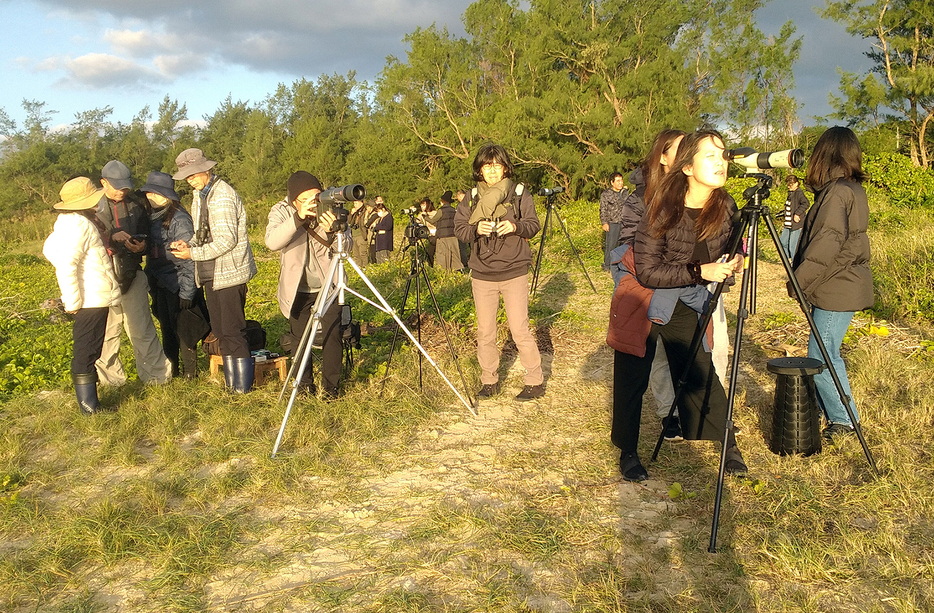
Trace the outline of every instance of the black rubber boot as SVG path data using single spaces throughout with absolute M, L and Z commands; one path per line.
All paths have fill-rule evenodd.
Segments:
M 223 356 L 223 366 L 226 389 L 231 390 L 235 387 L 235 372 L 236 358 L 233 356 Z
M 72 378 L 75 389 L 78 405 L 82 413 L 89 416 L 99 412 L 99 402 L 97 388 L 97 372 L 90 373 L 73 373 Z
M 255 359 L 251 356 L 244 358 L 234 358 L 235 362 L 233 370 L 235 374 L 233 385 L 233 392 L 242 394 L 249 392 L 253 385 L 255 374 Z

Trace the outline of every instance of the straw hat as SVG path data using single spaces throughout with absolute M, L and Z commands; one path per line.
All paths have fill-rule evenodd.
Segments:
M 66 182 L 60 191 L 61 202 L 55 204 L 53 208 L 57 210 L 70 211 L 77 211 L 95 208 L 103 194 L 103 189 L 97 188 L 93 182 L 87 177 L 77 177 Z

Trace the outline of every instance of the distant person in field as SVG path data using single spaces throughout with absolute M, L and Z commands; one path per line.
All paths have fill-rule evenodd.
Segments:
M 133 184 L 129 168 L 120 161 L 112 160 L 103 167 L 101 180 L 104 196 L 98 204 L 97 217 L 105 226 L 104 241 L 111 255 L 116 277 L 123 293 L 121 303 L 111 308 L 101 356 L 96 365 L 101 382 L 108 385 L 122 385 L 127 378 L 119 356 L 121 333 L 124 328 L 133 348 L 138 378 L 145 383 L 163 383 L 172 378 L 172 365 L 165 355 L 157 334 L 150 309 L 148 280 L 142 269 L 142 261 L 149 244 L 150 221 L 145 200 L 138 194 L 131 191 Z
M 393 216 L 386 206 L 382 196 L 377 196 L 374 201 L 375 208 L 368 219 L 366 225 L 370 232 L 373 249 L 374 261 L 379 264 L 389 261 L 394 245 L 393 231 L 394 223 Z
M 862 185 L 865 176 L 861 167 L 861 148 L 854 131 L 844 127 L 831 127 L 819 137 L 809 161 L 805 180 L 815 191 L 815 203 L 805 217 L 800 242 L 794 261 L 794 272 L 807 301 L 811 306 L 816 329 L 830 355 L 830 360 L 850 401 L 850 408 L 857 421 L 859 417 L 852 395 L 845 364 L 840 354 L 843 339 L 855 312 L 874 305 L 873 283 L 870 265 L 870 242 L 867 234 L 869 211 L 868 200 Z M 828 421 L 823 433 L 826 438 L 854 433 L 854 427 L 828 370 L 814 376 L 818 399 Z M 812 330 L 808 345 L 808 357 L 823 360 Z
M 628 192 L 624 190 L 624 179 L 622 174 L 614 171 L 610 176 L 610 187 L 601 193 L 599 203 L 599 209 L 600 219 L 605 236 L 603 271 L 609 270 L 610 262 L 610 252 L 615 249 L 619 241 L 620 223 L 622 219 L 623 204 Z
M 417 214 L 416 219 L 429 230 L 429 236 L 425 250 L 426 254 L 426 261 L 428 265 L 433 267 L 435 262 L 435 254 L 437 246 L 437 241 L 436 236 L 437 230 L 434 220 L 434 213 L 437 212 L 433 202 L 430 198 L 426 197 L 419 201 L 418 207 L 419 211 Z
M 248 281 L 258 272 L 247 234 L 247 216 L 245 207 L 235 189 L 213 172 L 216 162 L 207 159 L 201 149 L 191 148 L 183 151 L 175 158 L 178 169 L 173 176 L 174 180 L 185 180 L 193 189 L 192 215 L 195 233 L 191 241 L 177 240 L 169 245 L 175 258 L 194 260 L 196 284 L 204 289 L 213 334 L 217 337 L 223 361 L 226 388 L 238 393 L 247 393 L 254 382 L 255 366 L 246 337 L 245 305 Z
M 368 232 L 365 223 L 368 216 L 372 208 L 363 201 L 354 201 L 348 217 L 348 223 L 352 233 L 353 246 L 351 255 L 354 260 L 360 267 L 364 267 L 369 263 L 368 244 Z
M 454 232 L 454 219 L 457 211 L 453 206 L 453 193 L 449 190 L 443 193 L 440 198 L 440 205 L 429 217 L 436 228 L 435 266 L 448 271 L 460 270 L 462 267 L 460 249 L 460 244 Z
M 810 203 L 800 187 L 798 177 L 790 173 L 786 178 L 786 184 L 788 191 L 784 207 L 784 222 L 779 241 L 789 260 L 794 260 L 804 221 Z
M 121 291 L 101 236 L 104 229 L 96 217 L 96 207 L 104 192 L 85 177 L 79 177 L 66 182 L 60 192 L 61 201 L 54 205 L 55 210 L 61 211 L 43 248 L 43 255 L 54 265 L 65 311 L 74 315 L 73 334 L 73 357 L 71 363 L 71 373 L 79 408 L 84 415 L 92 415 L 99 410 L 95 362 L 100 357 L 110 308 L 121 301 Z
M 207 332 L 206 313 L 203 291 L 195 285 L 194 261 L 177 258 L 169 247 L 175 241 L 190 241 L 194 234 L 192 217 L 181 205 L 172 177 L 166 173 L 155 171 L 149 173 L 146 184 L 140 189 L 149 202 L 150 232 L 145 272 L 148 278 L 153 312 L 161 325 L 163 349 L 171 364 L 173 377 L 180 375 L 180 357 L 185 377 L 192 380 L 197 374 L 197 344 Z M 192 320 L 202 327 L 196 331 L 190 326 Z
M 685 387 L 678 406 L 684 439 L 723 441 L 726 435 L 726 473 L 743 474 L 747 469 L 732 428 L 726 433 L 727 396 L 713 369 L 710 353 L 703 347 L 692 357 L 689 350 L 698 327 L 699 314 L 709 298 L 707 283 L 721 283 L 743 269 L 743 256 L 738 254 L 728 261 L 720 261 L 726 250 L 736 206 L 724 187 L 728 173 L 722 137 L 716 131 L 704 130 L 684 136 L 669 170 L 649 193 L 646 212 L 636 229 L 633 245 L 623 256 L 623 264 L 630 273 L 622 277 L 612 300 L 607 342 L 615 351 L 611 441 L 620 449 L 619 470 L 626 481 L 642 481 L 649 477 L 638 455 L 642 403 L 659 337 L 664 344 L 672 373 L 685 373 Z M 665 301 L 655 301 L 659 293 L 667 294 Z M 709 331 L 703 331 L 709 348 Z

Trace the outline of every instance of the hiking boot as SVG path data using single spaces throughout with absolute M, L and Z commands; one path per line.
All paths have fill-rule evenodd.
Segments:
M 479 391 L 477 393 L 478 398 L 487 398 L 495 395 L 499 393 L 500 389 L 500 385 L 498 382 L 491 384 L 483 384 Z
M 734 445 L 727 448 L 725 467 L 725 473 L 730 475 L 741 476 L 746 474 L 748 470 L 738 446 Z
M 631 482 L 640 482 L 648 479 L 649 475 L 641 462 L 636 452 L 622 452 L 619 461 L 619 468 L 624 480 Z
M 822 437 L 828 441 L 832 440 L 834 436 L 848 436 L 855 435 L 855 428 L 849 424 L 835 423 L 830 423 L 822 432 Z
M 541 397 L 545 394 L 543 383 L 538 385 L 527 385 L 516 395 L 515 399 L 519 401 L 527 401 Z
M 669 418 L 665 418 L 663 421 L 663 432 L 664 440 L 669 441 L 680 441 L 684 440 L 678 416 L 673 415 Z

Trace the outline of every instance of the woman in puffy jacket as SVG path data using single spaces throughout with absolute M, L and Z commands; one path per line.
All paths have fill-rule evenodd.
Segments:
M 687 373 L 685 389 L 678 406 L 684 439 L 723 440 L 727 402 L 725 392 L 713 369 L 710 354 L 702 348 L 692 359 L 689 351 L 698 323 L 698 319 L 709 293 L 704 286 L 710 282 L 722 282 L 743 268 L 743 257 L 737 254 L 731 261 L 720 261 L 727 248 L 735 204 L 724 189 L 727 173 L 723 141 L 718 132 L 707 130 L 685 135 L 669 171 L 650 194 L 646 213 L 639 223 L 632 247 L 622 261 L 631 274 L 623 277 L 613 297 L 607 342 L 615 349 L 612 441 L 621 451 L 619 467 L 624 479 L 638 482 L 649 477 L 637 454 L 642 404 L 658 339 L 665 345 L 673 380 Z M 726 471 L 736 475 L 747 470 L 731 430 L 728 435 Z M 673 301 L 655 301 L 656 296 L 677 296 Z
M 179 358 L 180 354 L 185 377 L 192 380 L 197 374 L 197 343 L 200 333 L 188 334 L 180 317 L 183 311 L 193 308 L 200 310 L 201 321 L 206 318 L 203 290 L 195 285 L 194 261 L 177 258 L 168 246 L 177 241 L 190 242 L 194 234 L 192 217 L 181 205 L 171 176 L 166 173 L 155 171 L 149 173 L 146 184 L 139 190 L 145 194 L 150 206 L 151 223 L 149 241 L 150 246 L 145 271 L 148 277 L 153 313 L 160 322 L 164 353 L 171 363 L 173 378 L 179 375 Z
M 831 127 L 820 136 L 809 161 L 806 181 L 815 190 L 815 202 L 806 216 L 794 265 L 795 275 L 812 310 L 814 322 L 830 356 L 831 362 L 849 398 L 851 394 L 845 364 L 839 352 L 854 312 L 871 307 L 874 303 L 872 275 L 869 264 L 870 248 L 867 232 L 869 211 L 867 196 L 861 184 L 864 178 L 861 166 L 861 149 L 856 135 L 846 127 Z M 829 422 L 823 433 L 827 439 L 837 434 L 846 435 L 854 432 L 853 425 L 829 372 L 825 370 L 814 377 L 818 399 Z M 808 356 L 823 360 L 812 331 L 808 346 Z M 851 397 L 849 403 L 854 417 L 858 420 L 856 406 Z
M 95 363 L 101 354 L 109 308 L 120 301 L 121 292 L 114 273 L 111 261 L 101 237 L 99 223 L 96 217 L 95 209 L 103 194 L 103 190 L 96 187 L 87 177 L 79 177 L 66 182 L 60 191 L 61 201 L 53 206 L 61 212 L 43 248 L 43 255 L 54 265 L 65 311 L 74 315 L 73 338 L 73 357 L 71 363 L 71 371 L 79 408 L 87 416 L 99 411 Z

